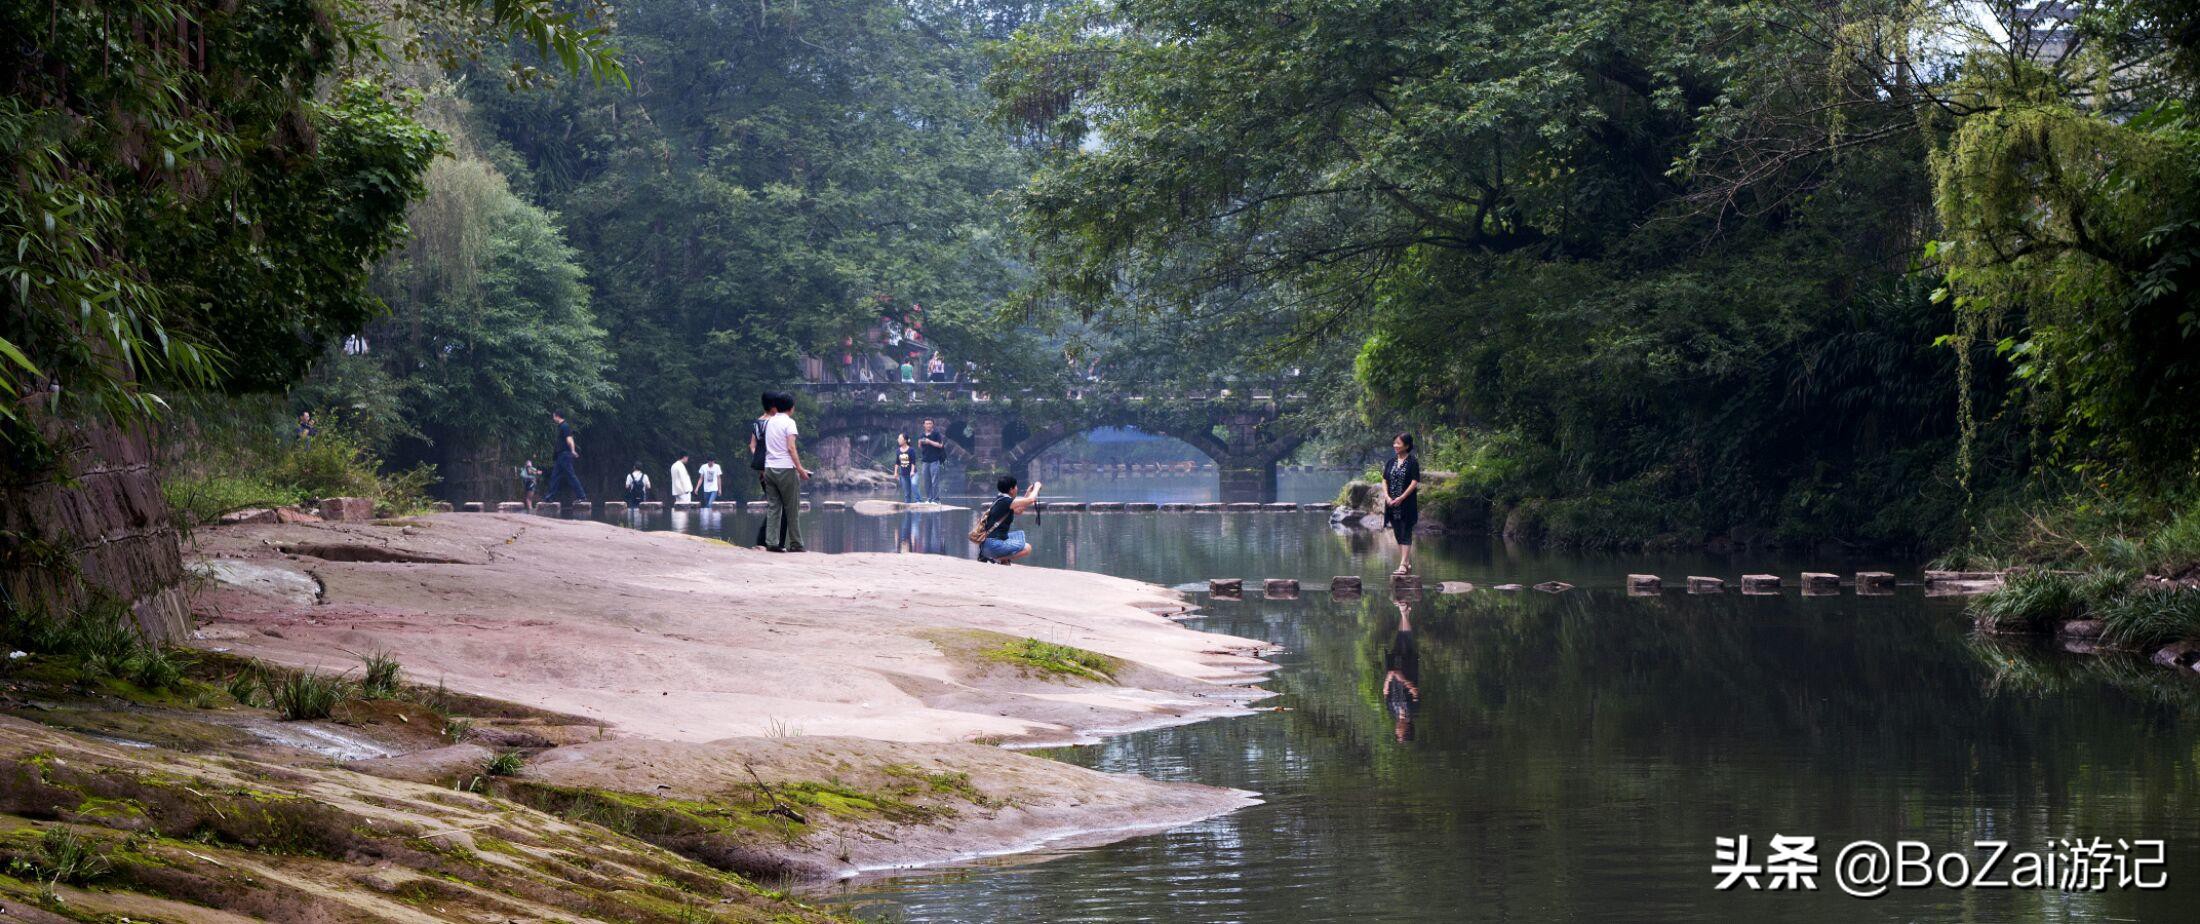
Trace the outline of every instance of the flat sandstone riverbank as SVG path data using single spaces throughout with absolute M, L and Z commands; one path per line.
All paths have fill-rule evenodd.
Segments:
M 1251 804 L 1253 793 L 1099 773 L 997 747 L 1085 742 L 1103 734 L 1245 713 L 1265 692 L 1252 685 L 1270 668 L 1257 641 L 1194 631 L 1169 618 L 1185 606 L 1169 589 L 1100 575 L 1025 567 L 1000 568 L 936 555 L 772 555 L 685 535 L 520 515 L 453 514 L 371 523 L 262 524 L 202 530 L 197 537 L 199 646 L 293 668 L 346 671 L 371 651 L 392 654 L 415 683 L 524 707 L 458 744 L 389 748 L 347 768 L 422 783 L 448 783 L 516 744 L 526 757 L 524 770 L 492 781 L 494 794 L 566 819 L 613 819 L 633 834 L 725 871 L 800 879 L 946 862 L 1067 842 L 1088 843 L 1195 821 Z M 376 726 L 334 729 L 375 741 Z

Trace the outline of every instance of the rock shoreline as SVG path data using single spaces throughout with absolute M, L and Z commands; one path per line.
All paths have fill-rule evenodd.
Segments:
M 1037 568 L 998 569 L 936 555 L 770 555 L 692 536 L 525 515 L 453 514 L 371 523 L 257 523 L 201 531 L 195 552 L 203 572 L 219 576 L 201 596 L 199 644 L 294 668 L 342 668 L 332 652 L 388 651 L 423 681 L 597 724 L 608 738 L 534 750 L 527 770 L 499 787 L 584 785 L 651 799 L 670 794 L 694 801 L 795 779 L 780 765 L 805 742 L 832 742 L 831 776 L 884 787 L 886 766 L 970 774 L 971 797 L 845 826 L 830 822 L 793 840 L 742 848 L 757 871 L 805 879 L 953 862 L 1120 830 L 1120 837 L 1210 817 L 1254 803 L 1251 793 L 1092 772 L 1006 749 L 1092 742 L 1107 734 L 1250 713 L 1267 670 L 1262 642 L 1195 631 L 1168 617 L 1186 607 L 1175 591 L 1105 576 Z M 1000 655 L 1022 639 L 1073 647 L 1109 659 L 1109 682 L 1049 673 Z M 434 753 L 394 772 L 440 773 Z M 644 808 L 670 820 L 689 810 Z M 691 831 L 688 841 L 730 847 Z

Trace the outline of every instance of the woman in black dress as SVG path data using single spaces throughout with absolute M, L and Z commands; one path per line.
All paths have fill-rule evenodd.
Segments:
M 1394 458 L 1386 462 L 1383 471 L 1384 486 L 1386 495 L 1385 520 L 1392 530 L 1400 551 L 1400 560 L 1394 574 L 1402 575 L 1412 573 L 1411 557 L 1414 533 L 1418 518 L 1418 485 L 1421 472 L 1411 434 L 1400 433 L 1393 440 Z

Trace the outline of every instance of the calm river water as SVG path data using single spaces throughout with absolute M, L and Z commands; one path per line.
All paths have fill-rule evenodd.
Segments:
M 1334 532 L 1318 513 L 1056 513 L 1026 521 L 1040 566 L 1072 567 L 1180 586 L 1216 577 L 1298 577 L 1313 591 L 1338 574 L 1363 574 L 1372 593 L 1358 599 L 1208 601 L 1192 626 L 1278 643 L 1275 712 L 1125 736 L 1096 747 L 1046 753 L 1087 767 L 1260 791 L 1266 804 L 1205 823 L 1090 850 L 844 885 L 821 897 L 870 920 L 922 922 L 1355 922 L 1779 920 L 1783 922 L 1920 921 L 2200 921 L 2200 690 L 2182 677 L 2127 660 L 2088 659 L 1974 640 L 1956 602 L 1903 586 L 1891 597 L 1625 595 L 1626 572 L 1721 575 L 1876 567 L 1914 578 L 1915 563 L 1535 553 L 1477 538 L 1425 538 L 1418 559 L 1431 592 L 1403 602 L 1382 591 L 1393 550 L 1387 537 Z M 2167 890 L 1907 889 L 1868 901 L 1841 895 L 1832 876 L 1833 855 L 1852 840 L 1919 840 L 1942 852 L 1990 838 L 2037 850 L 2055 838 L 2166 839 Z M 820 509 L 806 519 L 814 551 L 908 550 L 968 555 L 967 514 L 872 516 Z M 1759 863 L 1773 834 L 1818 838 L 1816 892 L 1715 890 L 1715 837 L 1749 835 Z M 1074 499 L 1204 500 L 1212 479 L 1146 477 L 1050 483 L 1049 495 Z M 1403 626 L 1413 630 L 1419 700 L 1401 721 L 1381 692 Z M 654 524 L 753 541 L 753 516 L 702 514 Z M 1284 499 L 1327 499 L 1339 476 L 1285 475 Z M 1564 595 L 1491 591 L 1488 584 L 1556 579 L 1579 585 Z M 1441 580 L 1480 584 L 1472 593 L 1434 594 Z

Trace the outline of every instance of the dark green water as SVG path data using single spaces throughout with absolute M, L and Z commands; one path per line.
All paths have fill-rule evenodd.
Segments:
M 1879 567 L 1914 577 L 1904 562 L 1543 555 L 1476 539 L 1425 538 L 1420 552 L 1427 581 L 1474 581 L 1483 590 L 1402 601 L 1380 592 L 1355 600 L 1207 601 L 1195 627 L 1271 641 L 1285 648 L 1270 687 L 1284 711 L 1128 736 L 1053 756 L 1100 769 L 1261 791 L 1266 804 L 1191 827 L 1052 857 L 849 884 L 821 896 L 869 919 L 932 922 L 1684 921 L 2200 921 L 2200 709 L 2192 682 L 2146 665 L 1975 641 L 1954 600 L 1929 599 L 1907 585 L 1891 597 L 1625 595 L 1623 574 L 1708 575 Z M 1028 523 L 1039 566 L 1071 566 L 1174 585 L 1218 577 L 1296 577 L 1323 588 L 1332 574 L 1361 574 L 1377 589 L 1394 553 L 1387 538 L 1333 532 L 1319 514 L 1056 514 Z M 2168 840 L 2167 890 L 1910 889 L 1863 901 L 1838 891 L 1833 855 L 1852 839 L 1920 840 L 1943 852 L 1992 838 L 2037 850 L 2051 837 Z M 1750 834 L 1757 862 L 1775 833 L 1818 837 L 1817 891 L 1716 891 L 1714 838 Z M 814 511 L 812 549 L 966 552 L 963 515 L 874 517 Z M 1420 698 L 1406 730 L 1379 693 L 1402 618 L 1416 631 Z M 755 528 L 748 516 L 711 515 L 681 525 L 735 539 Z M 1486 585 L 1554 579 L 1580 585 L 1563 595 L 1493 592 Z

